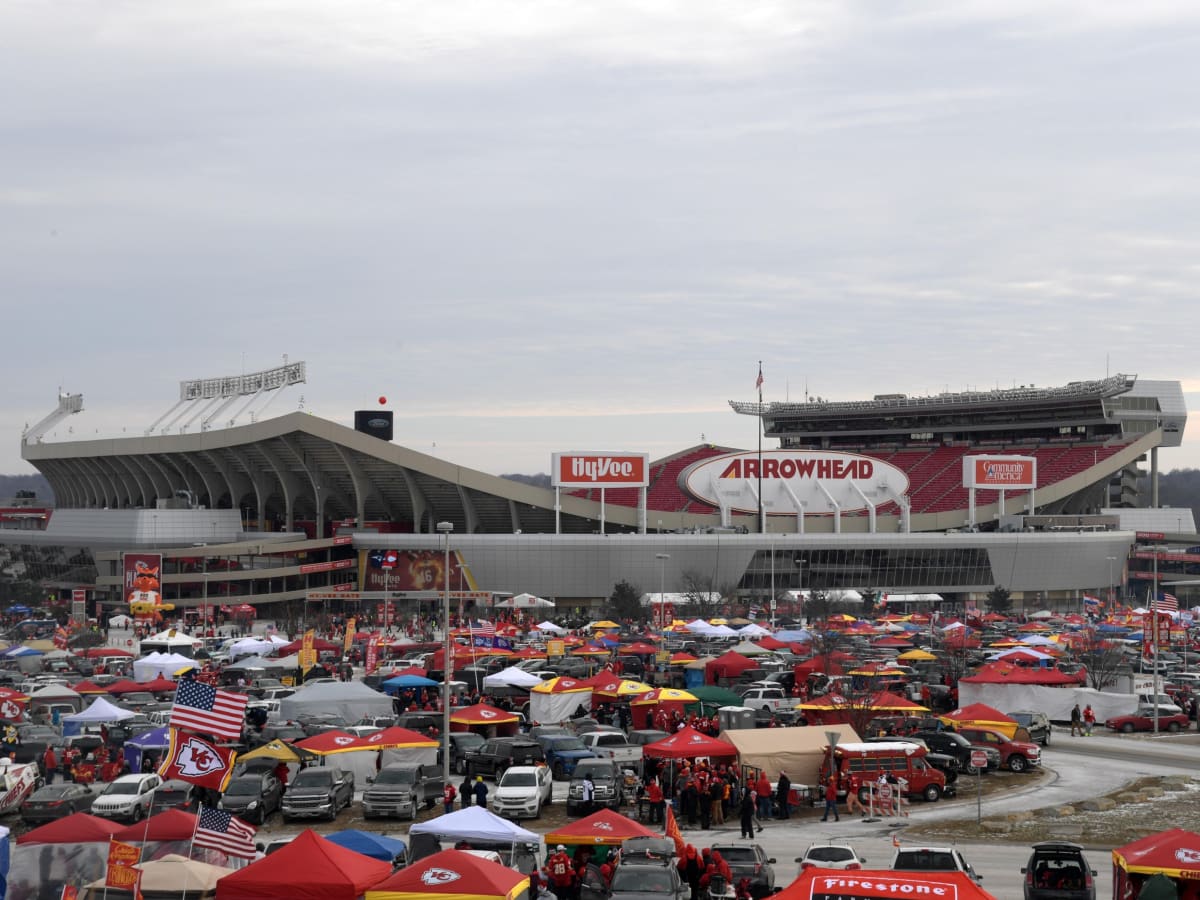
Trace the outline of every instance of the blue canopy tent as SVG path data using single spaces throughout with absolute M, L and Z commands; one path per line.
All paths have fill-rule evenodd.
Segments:
M 0 656 L 11 658 L 16 658 L 30 656 L 43 655 L 43 651 L 21 645 L 17 645 L 0 652 Z
M 380 685 L 385 693 L 393 695 L 402 690 L 440 686 L 439 682 L 422 676 L 407 674 L 395 676 L 384 681 Z
M 391 864 L 397 857 L 403 857 L 406 851 L 406 844 L 400 840 L 375 833 L 352 829 L 348 829 L 323 835 L 326 839 L 342 847 Z
M 130 766 L 130 770 L 135 773 L 140 771 L 144 753 L 150 752 L 165 753 L 169 746 L 168 727 L 164 726 L 136 736 L 124 744 L 125 757 Z

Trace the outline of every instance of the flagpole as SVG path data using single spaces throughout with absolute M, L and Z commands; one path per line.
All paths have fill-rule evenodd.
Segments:
M 191 861 L 194 848 L 194 841 L 200 819 L 203 809 L 203 803 L 198 803 L 197 807 L 196 820 L 194 824 L 192 836 L 189 843 L 187 858 Z
M 757 455 L 758 459 L 757 475 L 758 489 L 758 515 L 760 532 L 765 532 L 764 507 L 762 493 L 762 440 L 764 425 L 762 406 L 763 398 L 762 387 L 763 383 L 762 368 L 762 361 L 759 359 L 759 371 L 756 384 L 758 391 L 758 415 L 759 421 Z

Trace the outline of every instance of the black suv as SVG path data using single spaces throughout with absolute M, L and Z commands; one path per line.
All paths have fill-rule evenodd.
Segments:
M 752 897 L 757 900 L 773 893 L 775 887 L 774 858 L 768 858 L 763 848 L 758 843 L 713 843 L 712 849 L 719 852 L 731 869 L 732 880 L 735 885 L 743 878 L 749 878 Z
M 1009 717 L 1017 721 L 1019 725 L 1028 732 L 1028 740 L 1046 747 L 1050 744 L 1052 726 L 1046 713 L 1029 710 L 1020 710 L 1008 713 Z
M 1067 842 L 1049 841 L 1034 844 L 1029 862 L 1020 870 L 1024 876 L 1024 900 L 1095 900 L 1095 870 L 1091 868 L 1080 845 Z
M 424 712 L 405 712 L 396 717 L 396 726 L 422 734 L 428 737 L 438 732 L 443 722 L 441 714 Z
M 534 765 L 546 761 L 541 745 L 526 738 L 495 738 L 485 741 L 479 748 L 466 752 L 466 768 L 468 776 L 487 775 L 498 778 L 511 765 Z

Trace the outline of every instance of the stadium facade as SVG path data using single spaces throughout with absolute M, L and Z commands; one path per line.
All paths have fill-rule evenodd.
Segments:
M 1022 388 L 916 397 L 893 394 L 858 402 L 732 403 L 733 412 L 759 417 L 771 449 L 748 450 L 702 445 L 651 462 L 638 454 L 563 454 L 574 470 L 545 489 L 482 473 L 303 412 L 219 427 L 165 429 L 109 440 L 47 441 L 43 422 L 23 439 L 22 456 L 48 478 L 56 506 L 44 530 L 0 531 L 0 541 L 40 579 L 61 590 L 79 588 L 115 607 L 128 589 L 122 558 L 133 553 L 161 553 L 163 599 L 179 606 L 234 602 L 260 606 L 313 599 L 340 609 L 339 596 L 382 591 L 416 599 L 445 586 L 467 597 L 528 592 L 572 607 L 601 605 L 617 581 L 627 580 L 647 592 L 733 591 L 749 601 L 799 590 L 862 590 L 976 599 L 999 584 L 1032 604 L 1065 606 L 1126 580 L 1125 564 L 1138 535 L 1121 527 L 1120 509 L 1137 505 L 1136 482 L 1146 459 L 1156 476 L 1159 449 L 1179 446 L 1187 421 L 1180 384 L 1120 375 L 1056 388 Z M 251 386 L 221 378 L 183 384 L 171 422 L 195 420 L 201 407 L 296 382 L 295 364 L 283 374 L 259 373 Z M 61 402 L 59 417 L 75 413 L 82 403 Z

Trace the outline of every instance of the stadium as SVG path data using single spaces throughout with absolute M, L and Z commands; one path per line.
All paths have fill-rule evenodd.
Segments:
M 83 407 L 80 395 L 63 396 L 56 410 L 22 436 L 22 456 L 45 476 L 54 490 L 54 509 L 20 519 L 22 530 L 0 529 L 3 545 L 45 585 L 119 609 L 129 591 L 126 557 L 161 555 L 162 599 L 184 609 L 219 604 L 312 604 L 338 611 L 379 600 L 432 601 L 442 589 L 481 605 L 522 592 L 551 600 L 561 609 L 597 610 L 622 579 L 663 601 L 712 591 L 760 606 L 789 592 L 871 590 L 896 595 L 938 595 L 953 603 L 972 602 L 1001 585 L 1024 603 L 1077 608 L 1084 591 L 1104 592 L 1135 577 L 1126 567 L 1141 530 L 1168 544 L 1196 541 L 1190 513 L 1172 528 L 1129 526 L 1155 512 L 1159 450 L 1179 446 L 1187 423 L 1181 383 L 1121 375 L 1049 388 L 1029 386 L 921 397 L 892 394 L 847 403 L 807 397 L 802 403 L 730 402 L 733 414 L 759 417 L 766 448 L 691 447 L 655 461 L 636 451 L 555 453 L 551 487 L 535 486 L 469 469 L 393 443 L 390 411 L 359 412 L 353 428 L 298 411 L 265 418 L 247 410 L 306 378 L 303 362 L 274 370 L 181 383 L 179 401 L 141 436 L 82 441 L 46 439 L 53 428 Z M 1152 497 L 1139 502 L 1136 485 L 1148 460 Z

